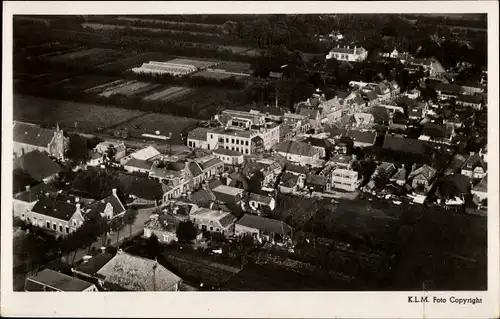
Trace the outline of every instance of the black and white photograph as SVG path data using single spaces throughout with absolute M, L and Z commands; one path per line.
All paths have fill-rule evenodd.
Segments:
M 149 292 L 158 301 L 181 297 L 185 308 L 174 313 L 185 317 L 198 300 L 206 298 L 233 308 L 232 316 L 249 316 L 234 303 L 245 303 L 242 293 L 255 294 L 245 307 L 273 307 L 268 292 L 290 301 L 289 307 L 299 307 L 300 298 L 286 299 L 289 292 L 302 293 L 310 303 L 314 293 L 336 293 L 312 302 L 328 309 L 339 295 L 370 292 L 382 299 L 386 293 L 398 293 L 377 308 L 410 308 L 410 316 L 480 318 L 479 307 L 487 318 L 498 314 L 498 61 L 498 13 L 498 2 L 442 1 L 434 13 L 432 2 L 423 1 L 417 10 L 391 8 L 390 2 L 365 3 L 374 10 L 339 12 L 342 8 L 331 1 L 302 11 L 274 2 L 270 12 L 259 13 L 265 3 L 180 3 L 169 11 L 170 2 L 150 2 L 148 7 L 114 3 L 106 10 L 80 2 L 73 13 L 71 3 L 52 2 L 48 13 L 10 10 L 8 22 L 4 21 L 4 69 L 2 141 L 2 183 L 2 233 L 2 291 L 18 298 L 50 298 L 54 303 L 52 315 L 70 314 L 57 310 L 58 300 L 77 302 L 74 294 L 52 295 L 45 292 L 95 292 L 82 296 L 96 301 L 99 295 L 122 296 L 116 292 Z M 15 306 L 2 302 L 2 312 L 43 315 L 34 305 L 25 309 L 21 300 Z M 307 310 L 283 312 L 281 316 L 308 316 Z M 350 297 L 353 314 L 365 306 Z M 234 302 L 220 300 L 217 296 L 236 296 Z M 333 308 L 320 315 L 338 316 Z M 5 52 L 11 47 L 10 58 L 6 66 Z M 466 2 L 471 10 L 459 9 Z

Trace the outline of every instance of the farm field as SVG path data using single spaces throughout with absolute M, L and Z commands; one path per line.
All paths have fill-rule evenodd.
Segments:
M 145 88 L 153 86 L 153 84 L 147 82 L 131 81 L 120 81 L 111 86 L 107 88 L 98 95 L 108 97 L 115 94 L 121 94 L 127 96 L 135 95 L 135 92 Z
M 106 24 L 98 23 L 86 22 L 81 24 L 83 28 L 90 28 L 96 30 L 105 30 L 122 29 L 129 28 L 133 30 L 139 30 L 153 32 L 164 32 L 181 33 L 185 33 L 197 35 L 206 35 L 213 36 L 217 34 L 205 32 L 191 31 L 185 30 L 187 31 L 179 30 L 162 28 L 158 28 L 140 27 L 123 25 L 115 24 Z
M 104 63 L 97 66 L 100 69 L 104 71 L 116 71 L 118 72 L 127 70 L 134 67 L 142 65 L 145 62 L 172 59 L 173 57 L 164 53 L 158 52 L 152 52 L 148 53 L 139 54 L 131 53 L 127 53 L 127 55 L 133 54 L 131 56 L 122 58 L 115 61 L 109 62 Z
M 186 58 L 176 58 L 165 62 L 180 64 L 192 65 L 199 69 L 201 69 L 216 65 L 218 63 L 217 61 L 203 60 L 194 59 Z
M 65 45 L 54 42 L 52 43 L 46 43 L 35 45 L 28 46 L 20 48 L 19 52 L 26 55 L 27 56 L 43 56 L 48 54 L 67 51 L 72 49 L 74 48 L 68 45 Z
M 75 129 L 75 121 L 78 128 L 88 132 L 93 132 L 99 127 L 105 128 L 144 114 L 144 112 L 82 103 L 78 103 L 67 101 L 61 101 L 43 98 L 15 94 L 13 98 L 13 116 L 14 120 L 24 121 L 32 123 L 54 127 L 58 123 L 63 128 Z
M 110 82 L 114 79 L 107 77 L 95 75 L 85 75 L 83 76 L 70 77 L 58 82 L 53 82 L 46 87 L 53 88 L 64 89 L 69 92 L 78 92 L 83 91 L 96 86 L 97 85 L 102 85 Z
M 227 72 L 237 73 L 250 74 L 251 70 L 251 65 L 247 63 L 232 62 L 228 61 L 224 61 L 220 63 L 213 69 L 219 69 L 223 70 Z
M 166 88 L 164 88 L 149 95 L 145 96 L 144 100 L 154 101 L 156 100 L 169 101 L 177 99 L 184 96 L 193 91 L 193 89 L 192 88 L 176 86 L 170 86 Z
M 222 25 L 210 24 L 197 23 L 189 22 L 183 22 L 164 20 L 159 20 L 143 18 L 137 18 L 121 17 L 116 18 L 120 20 L 133 21 L 142 21 L 158 23 L 176 25 L 193 25 L 202 26 L 213 28 L 219 28 L 222 32 Z
M 97 48 L 92 48 L 90 49 L 86 49 L 74 52 L 72 52 L 49 58 L 48 60 L 52 62 L 64 62 L 69 60 L 73 60 L 92 57 L 95 58 L 106 55 L 111 54 L 115 52 L 114 50 Z
M 172 133 L 172 144 L 179 145 L 185 145 L 181 137 L 181 133 L 184 133 L 185 128 L 198 122 L 196 119 L 173 116 L 166 114 L 151 113 L 138 117 L 119 125 L 113 128 L 119 130 L 124 129 L 147 132 L 158 131 L 165 135 Z

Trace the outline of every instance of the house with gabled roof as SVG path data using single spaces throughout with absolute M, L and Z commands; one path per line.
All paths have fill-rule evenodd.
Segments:
M 293 194 L 298 190 L 299 186 L 299 176 L 286 172 L 281 176 L 279 184 L 279 191 L 282 193 L 289 194 Z
M 455 135 L 455 128 L 453 125 L 449 125 L 445 124 L 441 125 L 432 123 L 425 123 L 422 128 L 422 132 L 418 139 L 421 140 L 441 144 L 451 144 L 452 140 Z
M 426 195 L 432 187 L 436 179 L 437 175 L 437 170 L 428 165 L 425 164 L 419 167 L 418 168 L 415 164 L 408 177 L 408 180 L 411 186 L 415 191 L 417 193 L 424 195 Z
M 124 169 L 129 173 L 138 172 L 146 174 L 149 174 L 151 169 L 153 165 L 152 161 L 137 159 L 132 157 L 130 159 L 123 164 Z
M 58 159 L 64 159 L 64 155 L 69 145 L 69 138 L 65 137 L 63 130 L 60 130 L 58 124 L 55 130 L 41 127 L 33 124 L 14 121 L 13 128 L 13 152 L 16 157 L 21 156 L 35 150 L 46 153 Z
M 246 200 L 242 201 L 242 208 L 244 212 L 248 207 L 249 210 L 260 211 L 265 207 L 272 211 L 274 210 L 276 206 L 276 202 L 274 198 L 272 197 L 254 193 L 251 193 Z
M 461 174 L 467 176 L 472 179 L 480 179 L 484 177 L 487 173 L 487 164 L 479 154 L 472 151 L 469 156 L 463 165 L 461 169 Z
M 353 146 L 359 148 L 370 147 L 374 145 L 377 137 L 377 133 L 378 132 L 374 131 L 352 129 L 348 131 L 346 136 L 353 140 Z
M 81 205 L 79 202 L 75 204 L 45 196 L 41 196 L 38 201 L 33 207 L 30 212 L 26 214 L 27 220 L 32 224 L 41 228 L 48 233 L 56 237 L 65 236 L 73 232 L 83 224 L 85 220 Z
M 60 272 L 49 269 L 44 269 L 36 274 L 26 278 L 25 282 L 24 291 L 31 292 L 98 292 L 97 288 L 94 284 L 84 280 L 64 274 Z
M 406 182 L 406 169 L 403 167 L 402 167 L 398 169 L 398 171 L 388 180 L 392 183 L 394 183 L 399 186 L 404 186 Z
M 483 96 L 479 95 L 470 95 L 462 94 L 458 96 L 457 95 L 456 101 L 455 99 L 456 105 L 460 105 L 474 108 L 474 109 L 478 110 L 482 109 Z
M 280 155 L 284 156 L 288 160 L 299 164 L 303 166 L 310 165 L 319 160 L 320 152 L 313 146 L 307 143 L 294 141 L 287 141 L 289 142 L 282 143 L 277 146 L 276 150 Z
M 234 224 L 237 218 L 229 212 L 220 210 L 214 210 L 207 208 L 201 208 L 197 210 L 190 214 L 190 219 L 200 230 L 204 231 L 217 232 L 222 234 L 226 236 L 231 236 L 234 232 Z
M 100 278 L 101 286 L 107 290 L 112 291 L 178 291 L 181 283 L 182 279 L 154 260 L 149 259 L 137 256 L 118 250 L 117 254 L 95 273 Z
M 18 193 L 13 196 L 13 208 L 14 216 L 22 219 L 23 220 L 25 219 L 27 214 L 31 211 L 33 207 L 39 199 L 40 197 L 45 196 L 56 193 L 59 191 L 53 184 L 48 184 L 42 183 L 31 187 L 27 186 L 25 191 Z
M 107 197 L 97 201 L 91 204 L 88 208 L 87 213 L 92 215 L 99 214 L 100 216 L 109 220 L 122 216 L 126 211 L 125 207 L 119 198 L 117 194 L 117 189 L 112 189 L 112 194 Z
M 63 170 L 62 166 L 55 162 L 44 152 L 38 150 L 34 150 L 15 159 L 13 165 L 13 169 L 20 169 L 32 177 L 35 181 L 47 183 L 56 178 Z
M 187 145 L 191 148 L 198 148 L 207 149 L 207 135 L 210 130 L 211 129 L 200 127 L 198 127 L 188 133 L 187 141 Z
M 242 218 L 237 221 L 235 225 L 235 235 L 240 236 L 249 235 L 261 242 L 263 241 L 272 242 L 280 242 L 284 241 L 292 236 L 293 228 L 284 222 L 277 220 L 249 214 L 245 214 Z

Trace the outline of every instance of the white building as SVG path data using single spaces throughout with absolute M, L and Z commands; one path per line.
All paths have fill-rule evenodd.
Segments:
M 341 189 L 347 191 L 353 192 L 358 188 L 361 182 L 358 176 L 358 172 L 356 171 L 339 168 L 335 168 L 331 173 L 331 185 L 335 188 Z
M 215 150 L 214 149 L 213 154 L 227 165 L 239 165 L 243 164 L 244 160 L 244 156 L 242 153 L 227 149 L 223 148 L 219 148 Z
M 132 68 L 131 71 L 135 73 L 141 73 L 164 74 L 168 74 L 176 76 L 185 75 L 196 72 L 197 68 L 193 65 L 181 64 L 176 63 L 164 62 L 151 61 L 147 63 L 143 63 L 140 67 Z
M 362 47 L 356 47 L 355 45 L 353 49 L 348 46 L 342 48 L 338 46 L 332 49 L 326 57 L 326 59 L 330 59 L 335 58 L 336 60 L 354 62 L 359 62 L 365 60 L 368 56 L 368 51 Z

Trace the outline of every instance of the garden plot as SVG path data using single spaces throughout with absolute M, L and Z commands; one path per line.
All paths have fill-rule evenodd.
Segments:
M 146 97 L 145 96 L 145 100 L 154 101 L 158 100 L 165 101 L 174 100 L 179 98 L 191 92 L 192 90 L 191 88 L 175 86 L 171 86 L 164 89 L 162 90 L 154 93 Z
M 121 83 L 116 86 L 109 89 L 99 94 L 101 96 L 108 97 L 112 95 L 119 94 L 126 95 L 124 96 L 129 96 L 133 95 L 136 91 L 148 86 L 152 85 L 151 84 L 147 82 L 131 81 L 126 81 L 125 83 Z
M 86 92 L 101 93 L 106 91 L 113 87 L 115 87 L 123 83 L 125 83 L 128 81 L 124 80 L 116 80 L 114 81 L 100 85 L 93 87 L 85 91 Z

